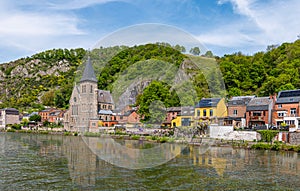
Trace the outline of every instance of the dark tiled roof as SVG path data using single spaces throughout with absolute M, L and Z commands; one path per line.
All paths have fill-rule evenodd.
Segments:
M 19 115 L 19 111 L 17 109 L 13 108 L 6 108 L 1 110 L 4 110 L 6 114 L 17 115 Z
M 267 110 L 269 109 L 269 105 L 272 104 L 272 99 L 271 99 L 268 97 L 256 97 L 251 100 L 247 106 L 247 111 L 258 111 Z
M 289 103 L 296 103 L 300 102 L 300 89 L 296 90 L 288 90 L 279 92 L 276 102 L 276 104 Z
M 181 116 L 194 116 L 194 107 L 186 106 L 187 107 L 182 107 L 181 110 L 182 111 L 178 114 Z
M 92 64 L 89 56 L 88 59 L 89 60 L 87 60 L 85 68 L 81 79 L 80 82 L 88 81 L 95 82 L 97 83 L 97 79 L 95 75 L 94 70 L 92 66 Z
M 181 107 L 168 107 L 170 108 L 166 108 L 167 112 L 170 112 L 181 111 Z
M 202 98 L 196 106 L 197 108 L 212 107 L 216 107 L 219 102 L 220 102 L 221 98 Z
M 113 104 L 112 94 L 111 96 L 110 91 L 103 90 L 99 90 L 98 93 L 98 102 L 103 103 L 109 103 Z
M 254 98 L 256 97 L 254 96 L 234 96 L 236 97 L 232 97 L 228 102 L 228 106 L 245 106 Z

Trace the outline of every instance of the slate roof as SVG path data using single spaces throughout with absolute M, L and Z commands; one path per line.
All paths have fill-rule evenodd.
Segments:
M 167 112 L 170 112 L 181 111 L 181 107 L 168 107 L 170 108 L 166 108 Z
M 178 115 L 183 116 L 194 116 L 194 107 L 186 106 L 187 107 L 183 107 L 182 106 L 181 111 Z
M 98 102 L 103 103 L 109 103 L 113 104 L 113 99 L 111 93 L 110 95 L 110 91 L 104 90 L 99 90 L 98 93 Z
M 245 106 L 254 98 L 256 97 L 254 96 L 234 96 L 236 97 L 232 97 L 228 102 L 228 106 Z
M 13 108 L 5 108 L 1 110 L 4 110 L 7 115 L 9 114 L 14 115 L 19 115 L 19 111 L 17 109 Z
M 247 106 L 246 111 L 260 111 L 267 110 L 269 109 L 269 105 L 272 103 L 272 99 L 271 99 L 268 97 L 257 97 L 255 98 L 254 98 L 249 102 Z
M 196 108 L 200 108 L 211 107 L 216 107 L 219 102 L 220 102 L 221 98 L 202 98 L 196 106 Z
M 94 72 L 94 69 L 93 69 L 90 57 L 88 57 L 88 60 L 87 60 L 85 68 L 81 79 L 80 82 L 90 81 L 91 82 L 96 82 L 96 83 L 98 82 Z
M 292 103 L 296 103 L 300 102 L 300 89 L 296 90 L 292 90 L 280 91 L 278 94 L 277 101 L 276 99 L 276 104 Z

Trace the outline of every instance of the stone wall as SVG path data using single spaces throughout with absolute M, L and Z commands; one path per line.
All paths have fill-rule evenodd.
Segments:
M 221 126 L 211 125 L 210 128 L 210 136 L 211 138 L 215 138 L 227 140 L 244 140 L 248 141 L 259 140 L 261 139 L 260 134 L 255 131 L 234 131 L 232 126 Z
M 297 145 L 300 144 L 300 133 L 296 132 L 290 132 L 289 135 L 289 143 L 293 145 Z

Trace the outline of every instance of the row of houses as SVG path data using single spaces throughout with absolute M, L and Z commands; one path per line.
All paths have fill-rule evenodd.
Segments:
M 63 124 L 63 119 L 65 111 L 63 110 L 58 109 L 54 108 L 47 108 L 41 111 L 37 112 L 33 112 L 29 114 L 21 114 L 17 109 L 13 108 L 3 108 L 5 109 L 0 109 L 0 129 L 4 129 L 8 126 L 7 125 L 19 124 L 22 122 L 20 121 L 25 121 L 30 122 L 30 117 L 34 115 L 40 115 L 41 117 L 41 123 L 47 121 L 51 123 L 59 124 Z M 33 125 L 36 123 L 32 123 Z
M 201 122 L 215 123 L 221 125 L 231 125 L 237 128 L 269 128 L 289 127 L 290 131 L 296 131 L 300 126 L 300 117 L 299 113 L 300 103 L 300 90 L 286 90 L 278 93 L 278 96 L 261 97 L 251 96 L 238 96 L 230 98 L 226 103 L 224 98 L 204 98 L 200 100 L 198 104 L 193 107 L 175 107 L 167 109 L 167 116 L 164 125 L 171 126 L 194 126 Z

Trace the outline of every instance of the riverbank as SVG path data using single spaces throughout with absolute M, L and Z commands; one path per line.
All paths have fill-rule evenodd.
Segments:
M 143 135 L 120 133 L 121 132 L 115 133 L 100 133 L 86 132 L 81 136 L 90 137 L 98 137 L 107 138 L 109 137 L 115 139 L 132 140 L 136 140 L 152 142 L 159 143 L 173 143 L 186 144 L 198 146 L 224 147 L 228 147 L 246 149 L 264 150 L 285 151 L 289 151 L 300 152 L 300 145 L 292 145 L 278 141 L 270 142 L 259 142 L 253 141 L 235 140 L 231 140 L 215 139 L 207 137 L 196 137 L 188 139 L 186 138 L 177 138 L 170 136 L 147 135 Z M 48 130 L 40 129 L 42 130 L 29 130 L 31 129 L 26 130 L 22 129 L 22 130 L 9 129 L 7 130 L 2 130 L 2 132 L 24 133 L 43 134 L 59 135 L 68 136 L 80 136 L 81 134 L 77 132 L 69 132 L 62 129 Z

